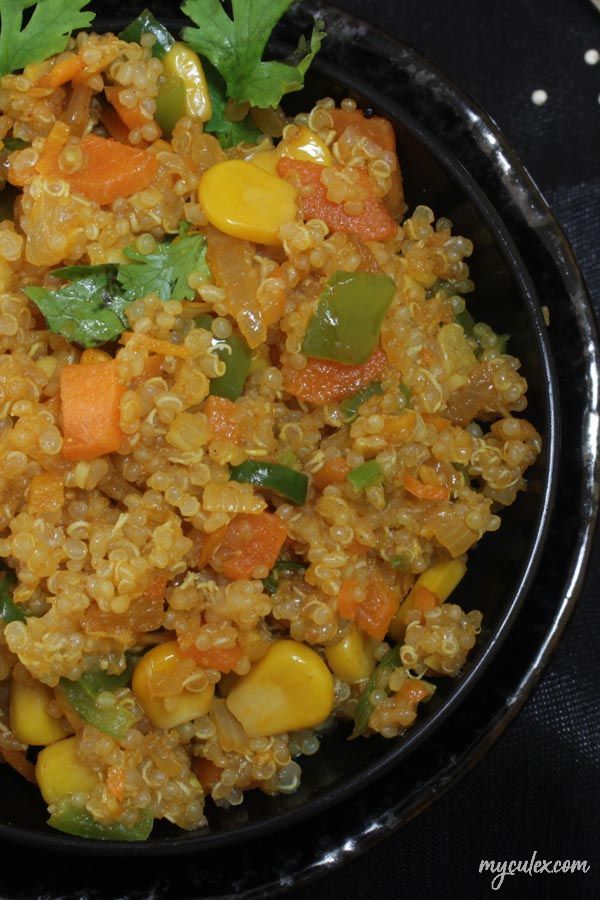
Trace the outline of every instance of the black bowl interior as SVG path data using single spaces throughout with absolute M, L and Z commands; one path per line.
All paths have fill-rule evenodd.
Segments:
M 558 440 L 555 379 L 541 310 L 527 272 L 498 215 L 461 165 L 444 150 L 443 144 L 399 108 L 353 76 L 317 60 L 310 72 L 303 94 L 290 95 L 285 105 L 289 113 L 309 109 L 318 97 L 331 96 L 338 100 L 349 95 L 395 122 L 409 210 L 421 203 L 431 207 L 436 215 L 451 218 L 457 232 L 473 240 L 476 250 L 469 264 L 477 289 L 468 302 L 474 318 L 490 323 L 498 332 L 511 334 L 509 350 L 520 359 L 529 385 L 529 407 L 527 414 L 544 437 L 544 452 L 528 475 L 529 490 L 502 514 L 502 529 L 486 537 L 470 555 L 468 573 L 454 596 L 465 609 L 482 609 L 484 625 L 476 647 L 459 679 L 440 681 L 437 692 L 407 736 L 394 741 L 373 738 L 347 743 L 349 729 L 343 726 L 324 737 L 318 755 L 302 760 L 303 774 L 301 787 L 295 795 L 268 797 L 256 791 L 248 793 L 242 806 L 222 811 L 209 802 L 209 829 L 189 835 L 160 822 L 146 844 L 122 844 L 82 841 L 51 831 L 45 825 L 46 811 L 37 791 L 5 766 L 0 767 L 0 835 L 30 843 L 83 852 L 128 854 L 132 855 L 197 851 L 275 831 L 288 823 L 317 814 L 320 809 L 342 799 L 406 757 L 425 738 L 435 741 L 434 729 L 466 695 L 506 635 L 533 576 L 551 506 Z

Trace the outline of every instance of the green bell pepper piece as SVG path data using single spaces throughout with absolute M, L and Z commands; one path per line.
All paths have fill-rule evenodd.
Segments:
M 170 134 L 180 118 L 187 115 L 204 120 L 210 112 L 210 93 L 200 58 L 188 45 L 180 41 L 175 41 L 163 59 L 163 72 L 158 84 L 158 92 L 156 100 L 157 108 L 155 117 L 165 132 Z
M 402 665 L 400 654 L 402 644 L 398 642 L 383 658 L 373 672 L 363 691 L 355 708 L 354 717 L 354 728 L 350 739 L 354 739 L 364 733 L 368 726 L 369 719 L 374 707 L 371 701 L 370 696 L 373 691 L 382 686 L 383 682 L 389 673 Z
M 346 479 L 352 484 L 356 491 L 360 491 L 381 483 L 384 478 L 383 470 L 378 462 L 371 460 L 360 465 L 349 472 Z
M 266 594 L 273 595 L 276 591 L 281 577 L 297 577 L 304 573 L 308 567 L 306 563 L 294 560 L 279 559 L 275 564 L 267 577 L 263 580 L 263 584 Z
M 10 152 L 23 149 L 30 146 L 29 142 L 19 138 L 13 137 L 5 137 L 3 140 L 4 148 Z
M 125 841 L 145 841 L 149 836 L 152 830 L 154 819 L 152 813 L 147 810 L 142 811 L 137 822 L 133 827 L 129 828 L 117 822 L 105 824 L 96 821 L 90 813 L 84 808 L 74 806 L 67 797 L 58 802 L 55 811 L 48 820 L 48 825 L 55 829 L 68 834 L 89 839 Z
M 163 58 L 176 40 L 170 33 L 155 17 L 150 10 L 145 9 L 120 33 L 119 37 L 124 41 L 140 43 L 141 36 L 146 33 L 151 33 L 157 38 L 152 48 L 152 54 L 154 57 Z
M 228 399 L 233 401 L 242 395 L 251 360 L 250 350 L 244 338 L 234 330 L 228 339 L 222 340 L 213 339 L 213 346 L 218 356 L 226 365 L 226 371 L 221 377 L 210 379 L 210 394 Z M 195 325 L 210 331 L 212 320 L 210 316 L 206 315 L 196 318 Z
M 232 481 L 251 484 L 271 490 L 294 503 L 300 505 L 306 502 L 308 487 L 308 477 L 298 471 L 276 463 L 247 460 L 241 464 L 230 468 L 230 477 Z
M 131 655 L 125 670 L 118 675 L 109 675 L 99 670 L 86 672 L 76 681 L 71 681 L 63 677 L 60 681 L 60 685 L 73 709 L 82 719 L 100 730 L 117 738 L 123 737 L 135 720 L 133 712 L 118 703 L 106 708 L 100 708 L 96 703 L 97 696 L 102 692 L 116 690 L 127 685 L 130 681 L 138 657 Z
M 355 708 L 354 717 L 354 729 L 349 739 L 353 739 L 361 735 L 367 729 L 371 713 L 373 712 L 374 706 L 371 700 L 371 694 L 378 689 L 384 690 L 389 694 L 387 684 L 392 671 L 402 666 L 401 655 L 402 641 L 390 649 L 374 670 L 361 695 Z M 430 698 L 435 690 L 435 686 L 428 682 L 420 682 L 428 687 Z
M 306 356 L 332 360 L 348 365 L 357 365 L 365 362 L 372 354 L 378 342 L 382 323 L 396 291 L 395 282 L 384 274 L 335 272 L 329 279 L 304 336 L 301 352 Z
M 160 85 L 156 99 L 155 119 L 165 134 L 170 137 L 176 124 L 186 113 L 186 86 L 180 77 L 175 76 L 166 78 Z
M 455 322 L 460 325 L 461 325 L 464 331 L 467 336 L 471 335 L 475 324 L 475 320 L 466 308 L 460 313 L 456 314 L 455 318 Z
M 0 619 L 6 624 L 14 621 L 25 622 L 26 618 L 24 613 L 21 607 L 12 600 L 12 593 L 17 581 L 16 577 L 11 570 L 6 570 L 0 574 L 4 576 L 0 579 Z
M 359 409 L 362 404 L 372 396 L 383 394 L 383 389 L 380 382 L 373 382 L 355 394 L 342 401 L 340 405 L 345 415 L 347 423 L 351 423 L 357 418 Z

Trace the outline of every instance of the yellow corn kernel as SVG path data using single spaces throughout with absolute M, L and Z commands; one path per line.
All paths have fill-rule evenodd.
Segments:
M 277 247 L 281 244 L 278 234 L 280 226 L 295 219 L 297 190 L 290 183 L 244 160 L 229 160 L 211 167 L 202 177 L 199 188 L 199 198 L 209 222 L 219 230 L 234 237 Z
M 276 176 L 277 172 L 276 168 L 281 154 L 275 149 L 263 151 L 252 156 L 248 161 L 269 173 Z
M 48 706 L 54 699 L 52 690 L 45 685 L 33 680 L 19 681 L 13 679 L 11 687 L 10 700 L 10 727 L 17 740 L 25 744 L 39 746 L 45 746 L 61 740 L 70 733 L 70 729 L 63 727 L 60 720 L 50 715 L 48 711 Z
M 99 782 L 99 776 L 91 769 L 86 766 L 77 752 L 77 738 L 70 737 L 48 746 L 39 753 L 36 765 L 36 779 L 42 795 L 47 804 L 55 803 L 62 799 L 71 795 L 80 793 L 89 795 Z
M 303 644 L 290 640 L 282 640 L 273 644 L 264 658 L 234 685 L 226 699 L 226 705 L 252 739 L 310 727 L 322 722 L 329 714 L 333 706 L 333 678 L 326 665 L 315 651 Z
M 406 624 L 405 618 L 406 614 L 412 607 L 413 594 L 415 587 L 420 586 L 426 588 L 436 595 L 441 603 L 445 601 L 457 586 L 464 576 L 467 568 L 465 563 L 459 559 L 448 560 L 433 565 L 418 577 L 413 588 L 401 604 L 390 625 L 389 633 L 396 640 L 400 640 L 403 635 Z
M 352 625 L 347 634 L 339 641 L 333 645 L 325 648 L 325 655 L 328 663 L 334 674 L 344 682 L 351 683 L 370 677 L 375 667 L 374 657 L 368 652 L 363 635 L 357 627 Z
M 280 155 L 291 157 L 298 160 L 309 161 L 324 166 L 332 166 L 331 154 L 327 144 L 305 125 L 290 130 L 279 145 L 277 149 Z
M 212 116 L 212 105 L 204 71 L 198 55 L 185 44 L 181 42 L 175 42 L 163 59 L 163 75 L 167 80 L 181 78 L 185 87 L 185 110 L 186 114 L 197 118 L 204 122 L 208 121 Z
M 426 588 L 436 594 L 440 601 L 444 602 L 454 590 L 465 575 L 467 568 L 465 563 L 459 559 L 454 559 L 435 564 L 419 576 L 416 583 L 421 586 Z
M 181 661 L 181 655 L 176 641 L 169 641 L 155 647 L 143 656 L 133 672 L 132 689 L 137 701 L 154 726 L 167 730 L 179 726 L 207 713 L 211 705 L 215 688 L 211 685 L 201 691 L 184 690 L 179 696 L 169 697 L 158 697 L 153 695 L 151 688 L 151 681 L 159 675 L 169 676 Z

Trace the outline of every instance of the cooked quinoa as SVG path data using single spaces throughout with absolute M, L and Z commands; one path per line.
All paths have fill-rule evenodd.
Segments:
M 142 30 L 138 41 L 79 31 L 63 53 L 0 78 L 1 178 L 13 212 L 0 223 L 0 553 L 5 565 L 0 624 L 0 751 L 8 763 L 38 784 L 55 827 L 90 837 L 144 837 L 158 818 L 188 830 L 206 826 L 206 798 L 220 806 L 239 805 L 249 789 L 275 794 L 298 788 L 302 756 L 317 753 L 322 735 L 332 727 L 397 739 L 411 726 L 440 678 L 458 676 L 480 630 L 481 612 L 463 610 L 448 597 L 465 572 L 468 551 L 501 525 L 500 509 L 513 503 L 541 449 L 540 435 L 522 414 L 528 387 L 504 339 L 466 313 L 472 243 L 423 205 L 407 212 L 392 128 L 384 119 L 363 116 L 353 100 L 321 99 L 311 111 L 287 119 L 281 109 L 253 110 L 229 103 L 230 123 L 244 121 L 254 134 L 231 145 L 210 128 L 210 112 L 177 117 L 170 134 L 159 114 L 169 57 L 155 55 L 157 37 Z M 100 283 L 101 304 L 75 334 L 64 285 L 80 290 L 82 305 Z M 89 160 L 118 146 L 121 164 L 94 177 Z M 120 305 L 114 335 L 99 328 L 112 290 Z M 166 269 L 188 245 L 194 258 L 178 282 Z M 342 361 L 328 329 L 348 327 Z M 134 150 L 137 175 L 126 178 Z

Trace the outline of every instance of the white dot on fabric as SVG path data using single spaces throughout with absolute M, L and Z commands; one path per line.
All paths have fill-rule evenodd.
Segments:
M 546 91 L 542 89 L 538 89 L 533 92 L 531 96 L 531 99 L 534 104 L 540 106 L 544 104 L 548 99 L 548 95 Z
M 600 60 L 600 54 L 598 50 L 594 49 L 588 49 L 584 55 L 585 62 L 589 65 L 596 65 Z

